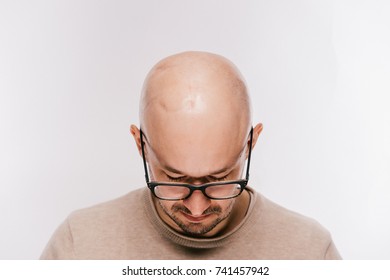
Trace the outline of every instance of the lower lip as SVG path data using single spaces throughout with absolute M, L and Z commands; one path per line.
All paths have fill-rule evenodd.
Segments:
M 191 222 L 195 223 L 199 223 L 203 221 L 208 217 L 211 215 L 205 215 L 197 217 L 194 217 L 185 213 L 182 212 L 183 216 L 188 220 Z

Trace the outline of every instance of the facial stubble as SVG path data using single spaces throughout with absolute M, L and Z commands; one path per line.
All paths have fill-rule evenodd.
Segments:
M 190 222 L 186 223 L 178 217 L 175 213 L 181 212 L 186 214 L 191 215 L 191 211 L 185 206 L 179 202 L 174 203 L 169 210 L 160 200 L 159 203 L 163 211 L 185 234 L 193 236 L 200 236 L 204 235 L 212 230 L 220 223 L 229 217 L 232 211 L 234 202 L 232 199 L 226 209 L 224 214 L 221 206 L 217 205 L 211 206 L 206 209 L 201 215 L 218 215 L 215 219 L 207 224 Z

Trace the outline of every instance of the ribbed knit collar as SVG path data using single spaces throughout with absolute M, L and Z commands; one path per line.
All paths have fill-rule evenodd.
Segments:
M 251 187 L 246 187 L 250 195 L 250 203 L 246 214 L 243 220 L 234 228 L 221 236 L 209 238 L 197 238 L 191 237 L 178 233 L 166 224 L 159 216 L 154 204 L 151 192 L 146 187 L 144 191 L 144 201 L 145 211 L 151 222 L 157 231 L 166 238 L 179 245 L 194 248 L 213 248 L 222 246 L 233 241 L 238 238 L 243 237 L 253 224 L 256 219 L 253 209 L 255 204 L 258 203 L 257 198 L 257 194 Z

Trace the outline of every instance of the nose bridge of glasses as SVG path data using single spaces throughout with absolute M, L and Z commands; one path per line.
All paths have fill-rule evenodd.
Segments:
M 211 202 L 209 198 L 205 196 L 203 192 L 202 191 L 197 189 L 198 190 L 194 190 L 190 196 L 183 200 L 184 204 L 185 205 L 190 209 L 193 214 L 200 214 L 209 206 Z
M 194 187 L 198 188 L 203 186 L 203 185 L 208 183 L 211 181 L 209 180 L 208 179 L 204 177 L 199 177 L 201 178 L 190 178 L 185 182 L 193 186 Z
M 206 190 L 208 182 L 207 182 L 203 184 L 188 184 L 189 186 L 190 191 L 189 195 L 186 199 L 186 200 L 190 199 L 194 196 L 199 196 L 204 198 L 205 199 L 209 200 L 209 198 L 206 193 Z
M 218 187 L 223 187 L 223 185 L 220 185 L 216 182 L 208 182 L 204 184 L 194 185 L 190 184 L 190 193 L 187 199 L 195 195 L 204 196 L 205 199 L 210 199 L 210 191 L 208 191 L 210 188 L 211 187 L 213 188 L 217 186 Z

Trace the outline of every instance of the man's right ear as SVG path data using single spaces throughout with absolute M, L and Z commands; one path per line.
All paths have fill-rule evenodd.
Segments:
M 135 125 L 131 125 L 130 127 L 130 131 L 133 136 L 135 142 L 140 155 L 142 158 L 142 149 L 141 145 L 140 130 Z

